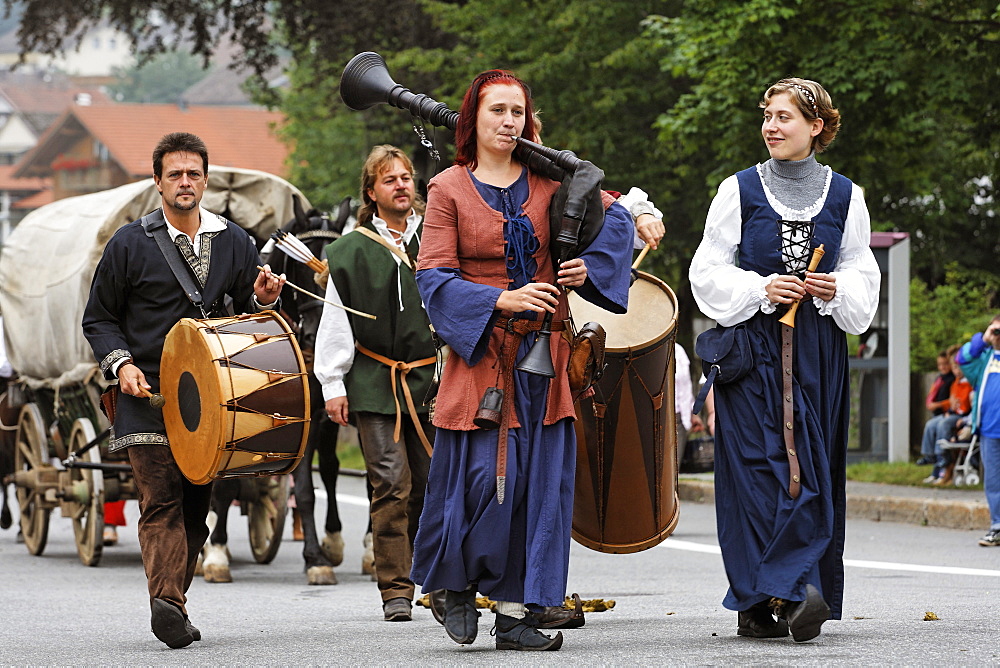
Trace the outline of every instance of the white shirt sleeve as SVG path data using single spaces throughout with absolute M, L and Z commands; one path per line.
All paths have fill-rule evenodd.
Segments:
M 620 197 L 618 201 L 633 217 L 633 224 L 635 221 L 635 217 L 631 209 L 633 205 L 639 202 L 647 202 L 652 207 L 653 215 L 662 221 L 663 215 L 648 198 L 647 192 L 633 186 L 628 193 Z M 641 249 L 645 246 L 645 242 L 639 237 L 637 229 L 634 233 L 633 243 L 634 249 Z
M 767 298 L 765 288 L 776 274 L 765 277 L 755 272 L 741 269 L 735 265 L 736 250 L 741 240 L 742 224 L 738 179 L 734 174 L 722 182 L 708 212 L 703 238 L 691 262 L 689 276 L 693 294 L 701 312 L 724 326 L 731 326 L 747 320 L 757 312 L 772 313 L 776 308 Z
M 344 378 L 352 367 L 355 353 L 355 338 L 346 312 L 329 304 L 324 303 L 322 315 L 318 326 L 314 362 L 314 373 L 322 386 L 324 401 L 347 395 Z M 328 280 L 326 295 L 328 301 L 338 304 L 343 304 L 333 280 Z
M 834 298 L 827 302 L 814 297 L 814 302 L 821 315 L 831 315 L 840 328 L 851 334 L 860 334 L 868 330 L 878 305 L 881 279 L 881 273 L 870 246 L 870 218 L 861 188 L 854 184 L 837 265 L 831 273 L 836 277 L 837 290 Z
M 692 412 L 694 401 L 689 357 L 683 347 L 675 342 L 675 411 L 683 423 L 685 430 L 690 430 L 692 422 Z

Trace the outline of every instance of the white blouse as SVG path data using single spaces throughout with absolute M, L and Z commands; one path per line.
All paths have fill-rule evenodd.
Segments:
M 735 266 L 735 254 L 741 239 L 742 222 L 738 179 L 734 174 L 722 182 L 708 212 L 703 238 L 690 264 L 689 277 L 695 299 L 702 313 L 724 326 L 729 326 L 748 320 L 758 311 L 771 314 L 777 307 L 766 297 L 766 285 L 779 274 L 764 276 Z M 872 322 L 878 303 L 881 274 L 870 245 L 870 219 L 861 188 L 854 184 L 837 264 L 831 274 L 836 277 L 837 290 L 834 298 L 826 302 L 814 296 L 813 300 L 821 315 L 831 315 L 839 327 L 849 333 L 860 334 L 866 331 Z M 821 209 L 827 194 L 825 190 L 819 202 Z M 764 186 L 770 203 L 777 203 Z

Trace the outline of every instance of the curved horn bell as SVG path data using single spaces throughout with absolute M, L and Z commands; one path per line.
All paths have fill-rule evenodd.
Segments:
M 346 66 L 341 78 L 340 91 L 342 99 L 349 108 L 356 110 L 364 110 L 380 103 L 385 103 L 398 108 L 410 111 L 411 114 L 427 121 L 434 125 L 454 130 L 457 123 L 458 113 L 450 110 L 444 103 L 440 103 L 423 94 L 415 94 L 393 80 L 389 74 L 383 58 L 375 52 L 362 52 L 353 57 Z

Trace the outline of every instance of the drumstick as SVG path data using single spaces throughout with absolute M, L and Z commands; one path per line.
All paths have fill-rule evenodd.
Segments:
M 296 285 L 286 279 L 285 284 L 293 289 L 331 305 L 359 316 L 371 319 L 376 320 L 376 316 L 353 309 L 344 305 L 335 303 L 317 295 Z M 259 270 L 263 271 L 263 267 L 257 266 Z
M 140 385 L 138 389 L 142 396 L 149 398 L 150 405 L 154 408 L 162 408 L 165 404 L 165 400 L 162 394 L 156 393 L 152 393 Z
M 646 243 L 644 247 L 640 253 L 631 267 L 631 269 L 637 269 L 639 265 L 647 254 L 651 247 L 649 243 Z

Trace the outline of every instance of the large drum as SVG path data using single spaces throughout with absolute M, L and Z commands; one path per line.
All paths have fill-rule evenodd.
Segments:
M 575 323 L 597 321 L 607 332 L 605 375 L 594 385 L 594 396 L 578 402 L 576 425 L 578 448 L 572 535 L 579 543 L 594 550 L 611 553 L 630 553 L 652 548 L 671 534 L 679 518 L 674 396 L 674 351 L 677 311 L 675 294 L 664 282 L 642 271 L 630 289 L 628 313 L 620 315 L 605 311 L 570 293 L 570 303 Z
M 163 411 L 167 434 L 173 455 L 182 473 L 193 483 L 204 484 L 216 479 L 273 475 L 291 472 L 303 456 L 308 435 L 309 393 L 304 362 L 298 343 L 284 319 L 267 310 L 258 314 L 204 320 L 182 319 L 167 333 L 161 363 L 161 391 L 165 400 Z

